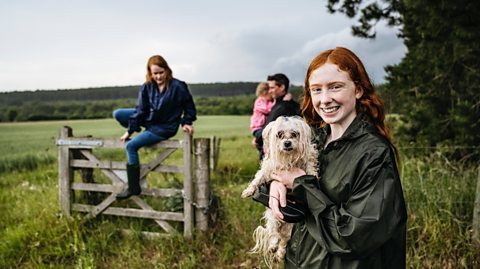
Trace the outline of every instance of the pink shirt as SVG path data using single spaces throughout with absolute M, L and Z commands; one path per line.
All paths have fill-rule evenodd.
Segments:
M 263 98 L 259 97 L 255 100 L 255 101 L 250 123 L 250 129 L 252 133 L 256 130 L 262 128 L 265 122 L 267 116 L 270 112 L 274 104 L 274 100 L 267 100 Z

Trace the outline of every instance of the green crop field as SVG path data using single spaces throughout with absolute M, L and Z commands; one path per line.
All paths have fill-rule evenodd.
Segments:
M 252 232 L 259 223 L 263 210 L 262 206 L 249 200 L 240 199 L 240 194 L 258 167 L 257 152 L 250 144 L 252 138 L 248 130 L 249 116 L 202 116 L 195 124 L 195 137 L 207 137 L 216 136 L 222 139 L 218 170 L 212 171 L 211 182 L 213 194 L 219 201 L 212 228 L 206 233 L 195 233 L 193 239 L 184 239 L 182 235 L 148 240 L 137 233 L 126 236 L 117 228 L 128 228 L 136 232 L 152 226 L 148 221 L 102 216 L 89 220 L 85 219 L 83 214 L 74 214 L 74 218 L 67 218 L 60 213 L 58 197 L 57 154 L 55 140 L 59 129 L 66 125 L 72 127 L 75 136 L 118 137 L 124 132 L 113 120 L 89 120 L 16 123 L 0 124 L 0 268 L 262 268 L 266 268 L 261 258 L 247 252 L 253 245 Z M 477 175 L 476 167 L 450 161 L 439 151 L 419 155 L 401 150 L 402 181 L 408 208 L 407 268 L 480 268 L 480 250 L 471 244 L 472 217 Z M 125 158 L 122 151 L 119 159 Z M 175 205 L 165 203 L 166 207 Z
M 55 150 L 55 140 L 61 127 L 64 126 L 70 126 L 73 130 L 74 136 L 82 136 L 91 135 L 95 137 L 120 137 L 125 130 L 112 119 L 101 119 L 98 120 L 49 121 L 37 122 L 7 123 L 0 123 L 0 152 L 8 152 L 8 155 L 21 155 L 29 152 L 48 151 Z M 201 116 L 194 124 L 196 137 L 208 137 L 212 136 L 223 137 L 237 137 L 249 135 L 249 116 Z M 177 138 L 181 135 L 179 131 Z
M 55 143 L 59 130 L 64 126 L 71 126 L 74 136 L 85 136 L 90 135 L 94 137 L 105 138 L 118 138 L 124 133 L 124 129 L 112 119 L 101 119 L 99 120 L 46 121 L 40 122 L 4 123 L 0 123 L 0 168 L 0 172 L 20 169 L 24 167 L 28 169 L 36 167 L 36 163 L 40 164 L 53 162 L 56 158 L 56 148 Z M 215 136 L 223 138 L 246 137 L 250 135 L 249 130 L 249 116 L 201 116 L 194 124 L 195 132 L 194 137 L 210 137 Z M 178 131 L 176 138 L 181 137 L 182 133 Z

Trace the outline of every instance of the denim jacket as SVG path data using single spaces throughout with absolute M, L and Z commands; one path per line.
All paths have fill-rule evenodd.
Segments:
M 196 108 L 186 83 L 177 79 L 173 78 L 164 92 L 160 92 L 156 83 L 144 83 L 141 87 L 138 96 L 136 107 L 136 112 L 129 118 L 128 133 L 139 132 L 141 126 L 154 133 L 165 138 L 171 137 L 175 135 L 178 129 L 179 125 L 191 125 L 196 119 Z

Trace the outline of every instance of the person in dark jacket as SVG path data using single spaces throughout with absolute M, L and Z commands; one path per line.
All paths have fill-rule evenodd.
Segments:
M 191 135 L 194 130 L 192 125 L 196 118 L 196 108 L 186 83 L 177 79 L 172 77 L 172 71 L 163 57 L 159 55 L 155 55 L 150 57 L 147 63 L 147 68 L 146 81 L 140 88 L 137 101 L 136 108 L 126 108 L 118 109 L 113 112 L 113 116 L 121 125 L 127 129 L 120 139 L 126 143 L 128 188 L 115 197 L 120 200 L 126 199 L 133 195 L 137 195 L 141 193 L 141 189 L 139 184 L 140 174 L 140 163 L 138 154 L 138 150 L 142 147 L 154 144 L 167 139 L 175 135 L 180 125 L 184 131 Z M 143 126 L 145 130 L 131 139 L 130 138 L 134 132 L 140 132 Z
M 275 103 L 267 117 L 263 126 L 262 130 L 271 122 L 276 120 L 280 116 L 291 116 L 300 115 L 300 105 L 294 100 L 290 97 L 285 97 L 288 93 L 289 85 L 289 80 L 286 74 L 278 73 L 273 75 L 269 75 L 267 78 L 269 88 L 269 92 L 273 97 L 275 99 Z M 259 151 L 260 160 L 263 159 L 264 152 L 263 151 L 263 144 L 262 131 L 257 131 L 255 134 L 255 142 Z
M 363 64 L 355 54 L 346 48 L 337 47 L 323 52 L 313 59 L 306 74 L 302 114 L 314 132 L 314 141 L 319 151 L 318 177 L 306 175 L 301 169 L 292 169 L 288 171 L 278 171 L 272 174 L 269 204 L 277 218 L 283 218 L 278 206 L 286 206 L 286 191 L 290 191 L 294 199 L 307 205 L 309 210 L 306 219 L 295 224 L 287 249 L 284 268 L 366 268 L 370 269 L 383 268 L 406 268 L 406 229 L 407 213 L 397 166 L 397 152 L 390 140 L 390 130 L 384 125 L 385 115 L 384 108 L 371 83 Z

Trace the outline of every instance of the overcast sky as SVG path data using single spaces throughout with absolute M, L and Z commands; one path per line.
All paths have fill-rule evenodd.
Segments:
M 309 61 L 322 50 L 340 46 L 348 47 L 360 56 L 375 84 L 384 81 L 384 66 L 398 63 L 406 52 L 402 40 L 398 39 L 396 30 L 379 25 L 377 29 L 377 39 L 373 41 L 352 37 L 350 33 L 350 26 L 355 22 L 340 14 L 328 14 L 325 0 L 243 0 L 239 1 L 217 0 L 188 1 L 184 0 L 73 0 L 69 1 L 53 0 L 0 0 L 0 91 L 51 89 L 66 89 L 105 86 L 139 85 L 144 82 L 146 61 L 151 55 L 158 54 L 164 56 L 173 70 L 174 76 L 189 83 L 244 81 L 263 81 L 269 74 L 284 72 L 297 86 L 302 83 Z

